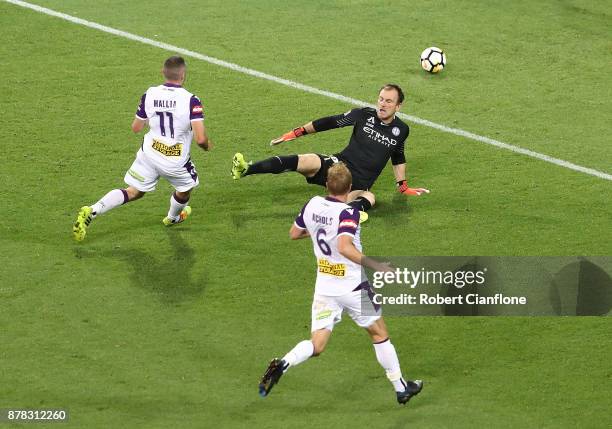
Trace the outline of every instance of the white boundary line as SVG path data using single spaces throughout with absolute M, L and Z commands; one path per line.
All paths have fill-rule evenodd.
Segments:
M 327 97 L 353 105 L 375 107 L 370 103 L 306 85 L 300 83 L 261 72 L 199 53 L 116 29 L 59 12 L 33 4 L 18 0 L 3 0 L 6 2 L 65 20 L 77 24 L 105 32 L 114 35 L 191 57 L 238 72 L 284 85 L 309 93 Z M 607 180 L 612 181 L 612 175 L 601 171 L 579 165 L 543 154 L 472 133 L 461 129 L 449 127 L 410 115 L 401 113 L 397 115 L 411 122 L 463 137 L 534 158 L 576 171 Z

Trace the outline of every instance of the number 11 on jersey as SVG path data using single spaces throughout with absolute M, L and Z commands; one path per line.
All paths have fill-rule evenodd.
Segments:
M 159 116 L 160 120 L 160 127 L 161 135 L 165 137 L 166 136 L 165 125 L 164 116 L 164 112 L 162 112 L 156 111 L 155 113 Z M 170 132 L 171 136 L 169 137 L 174 138 L 173 117 L 172 113 L 170 112 L 165 112 L 166 116 L 168 117 Z

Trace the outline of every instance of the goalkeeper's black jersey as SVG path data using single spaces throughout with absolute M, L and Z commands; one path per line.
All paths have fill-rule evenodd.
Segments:
M 354 126 L 348 146 L 339 153 L 338 157 L 346 163 L 355 178 L 370 185 L 374 183 L 383 170 L 390 158 L 393 165 L 405 163 L 404 150 L 404 145 L 409 133 L 409 126 L 397 117 L 389 124 L 383 123 L 377 116 L 376 110 L 372 108 L 356 108 L 344 114 L 331 117 L 336 121 L 337 127 Z

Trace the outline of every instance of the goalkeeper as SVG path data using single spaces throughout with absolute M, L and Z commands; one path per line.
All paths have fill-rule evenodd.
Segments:
M 235 180 L 248 175 L 269 173 L 276 174 L 292 171 L 296 171 L 306 177 L 308 183 L 325 186 L 328 168 L 340 161 L 344 162 L 352 173 L 353 183 L 348 199 L 350 205 L 361 212 L 361 222 L 367 220 L 367 212 L 375 203 L 375 196 L 370 190 L 390 158 L 391 160 L 398 191 L 406 195 L 419 196 L 430 191 L 424 188 L 410 188 L 407 183 L 404 145 L 409 133 L 409 126 L 395 116 L 400 109 L 404 98 L 403 90 L 395 84 L 387 84 L 380 89 L 376 108 L 356 108 L 344 114 L 317 119 L 293 130 L 271 141 L 272 146 L 307 135 L 351 125 L 353 130 L 349 143 L 342 151 L 333 155 L 325 155 L 312 153 L 295 155 L 277 156 L 248 164 L 241 153 L 236 153 L 233 158 L 232 175 Z

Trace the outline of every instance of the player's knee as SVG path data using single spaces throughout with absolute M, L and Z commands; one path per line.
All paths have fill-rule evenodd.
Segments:
M 129 186 L 129 187 L 125 189 L 126 192 L 128 196 L 128 201 L 131 201 L 136 200 L 144 196 L 146 194 L 145 193 L 133 187 Z
M 384 341 L 389 338 L 388 331 L 382 317 L 377 320 L 371 325 L 366 328 L 366 332 L 367 331 L 373 343 L 379 343 Z
M 325 349 L 327 341 L 322 339 L 316 338 L 312 338 L 311 341 L 313 345 L 313 352 L 312 356 L 315 357 L 320 356 L 318 355 L 322 354 Z
M 379 334 L 372 334 L 370 335 L 372 343 L 377 344 L 377 343 L 381 343 L 387 340 L 390 337 L 386 334 L 383 335 Z
M 308 177 L 316 173 L 321 167 L 321 161 L 318 155 L 314 154 L 299 154 L 298 157 L 298 162 L 297 171 L 302 174 Z
M 185 203 L 189 201 L 190 197 L 191 190 L 187 190 L 189 191 L 180 192 L 182 191 L 176 191 L 175 194 L 176 197 L 179 202 L 185 202 Z

